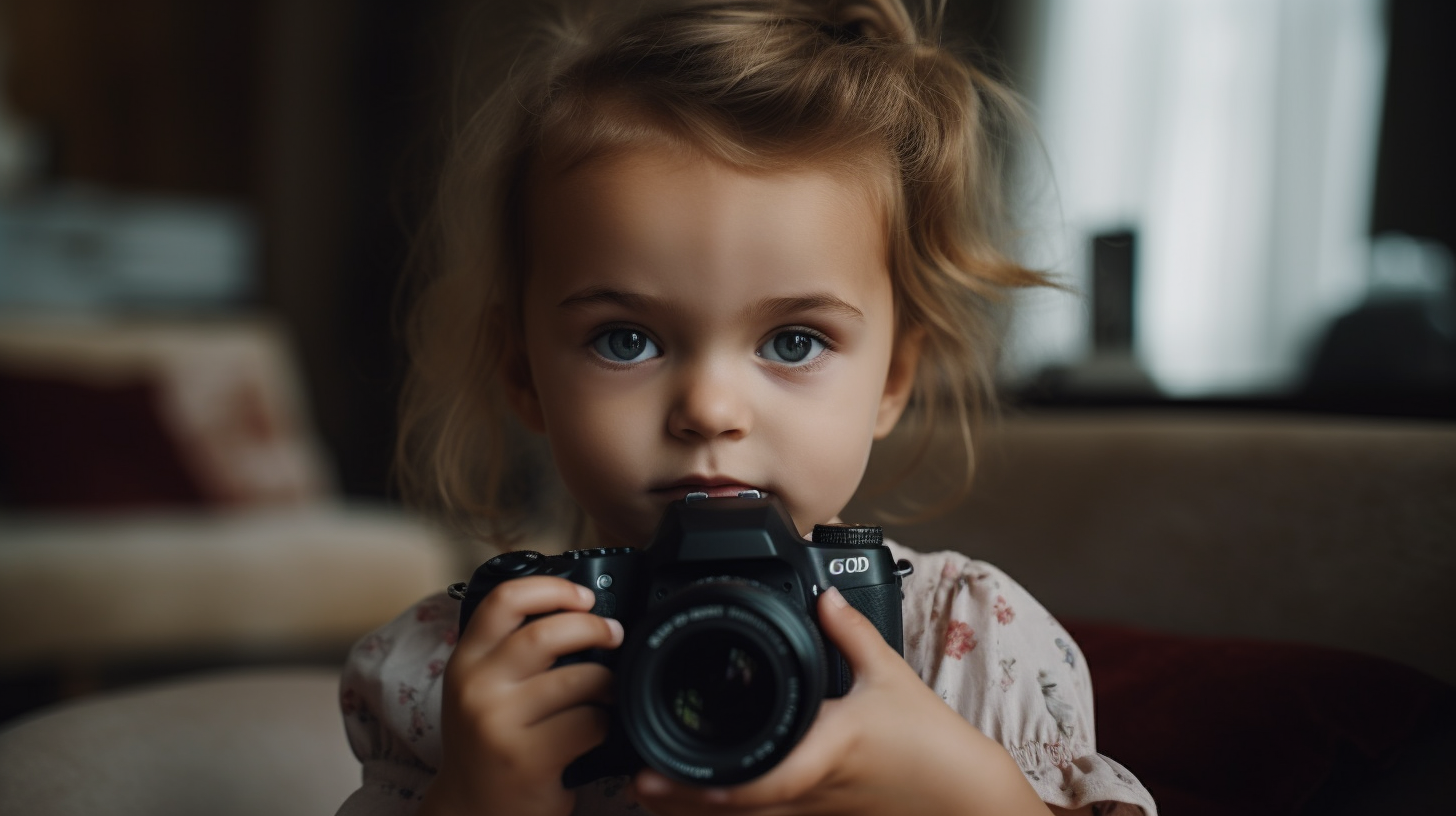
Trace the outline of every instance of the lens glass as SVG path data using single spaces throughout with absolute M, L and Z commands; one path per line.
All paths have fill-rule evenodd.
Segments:
M 669 721 L 689 738 L 718 747 L 731 746 L 752 738 L 761 732 L 775 712 L 777 680 L 771 663 L 762 648 L 741 632 L 721 628 L 696 632 L 668 654 L 661 665 L 662 688 Z

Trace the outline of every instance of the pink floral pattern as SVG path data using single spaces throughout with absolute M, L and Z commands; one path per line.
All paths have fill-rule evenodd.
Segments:
M 995 598 L 994 611 L 998 623 L 1004 626 L 1012 622 L 1015 617 L 1014 611 L 1010 605 L 1003 596 L 999 595 Z
M 401 683 L 398 690 L 398 701 L 399 705 L 403 706 L 415 703 L 418 698 L 418 689 L 413 686 Z
M 947 629 L 945 649 L 945 655 L 958 661 L 977 647 L 978 643 L 974 629 L 965 622 L 953 619 Z
M 416 706 L 410 710 L 410 719 L 409 736 L 412 741 L 417 741 L 423 738 L 434 727 L 423 708 Z

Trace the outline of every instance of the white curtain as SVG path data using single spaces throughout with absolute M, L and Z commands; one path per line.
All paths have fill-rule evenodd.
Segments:
M 1293 383 L 1322 325 L 1363 297 L 1369 277 L 1369 221 L 1385 62 L 1382 2 L 1376 0 L 1038 0 L 1024 18 L 1030 41 L 1023 86 L 1035 109 L 1041 146 L 1028 151 L 1022 174 L 1022 209 L 1030 219 L 1024 259 L 1054 272 L 1081 295 L 1034 292 L 1020 302 L 1005 362 L 1011 380 L 1028 377 L 1047 364 L 1077 364 L 1090 354 L 1090 236 L 1127 227 L 1138 233 L 1135 355 L 1160 388 L 1174 397 L 1269 393 Z

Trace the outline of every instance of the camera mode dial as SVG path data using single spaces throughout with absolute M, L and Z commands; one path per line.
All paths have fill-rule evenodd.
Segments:
M 575 560 L 617 556 L 635 552 L 633 547 L 614 547 L 612 548 L 586 548 L 566 551 L 562 556 Z
M 852 548 L 879 547 L 883 542 L 883 530 L 880 526 L 837 523 L 835 524 L 815 524 L 812 535 L 812 541 L 818 547 Z
M 520 577 L 536 573 L 544 565 L 544 556 L 536 551 L 523 550 L 500 554 L 488 560 L 485 566 L 490 574 L 503 577 Z

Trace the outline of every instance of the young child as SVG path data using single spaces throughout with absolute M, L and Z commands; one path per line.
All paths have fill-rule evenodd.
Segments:
M 1009 94 L 917 33 L 900 0 L 682 2 L 626 22 L 595 18 L 532 46 L 505 86 L 465 122 L 444 172 L 433 223 L 437 271 L 414 311 L 413 364 L 401 440 L 420 480 L 449 509 L 481 520 L 504 545 L 521 506 L 515 421 L 543 438 L 595 546 L 644 546 L 668 503 L 696 490 L 719 496 L 754 488 L 780 498 L 802 533 L 836 518 L 860 483 L 873 440 L 885 437 L 910 405 L 927 432 L 948 405 L 966 436 L 985 387 L 991 343 L 981 305 L 1003 288 L 1041 281 L 997 251 L 997 144 L 1005 139 Z M 559 656 L 622 643 L 621 623 L 591 614 L 592 592 L 556 577 L 511 580 L 489 595 L 464 632 L 457 632 L 458 604 L 443 595 L 428 599 L 354 647 L 344 674 L 342 700 L 350 740 L 364 767 L 364 782 L 341 813 L 656 814 L 937 814 L 1156 813 L 1150 796 L 1129 772 L 1096 752 L 1089 673 L 1069 635 L 1022 588 L 991 566 L 951 553 L 918 554 L 890 545 L 916 569 L 905 585 L 905 659 L 832 589 L 819 600 L 820 625 L 849 661 L 856 681 L 846 697 L 825 701 L 812 727 L 785 760 L 759 779 L 726 790 L 680 785 L 651 770 L 564 790 L 562 769 L 604 738 L 611 671 L 593 662 L 552 667 Z

